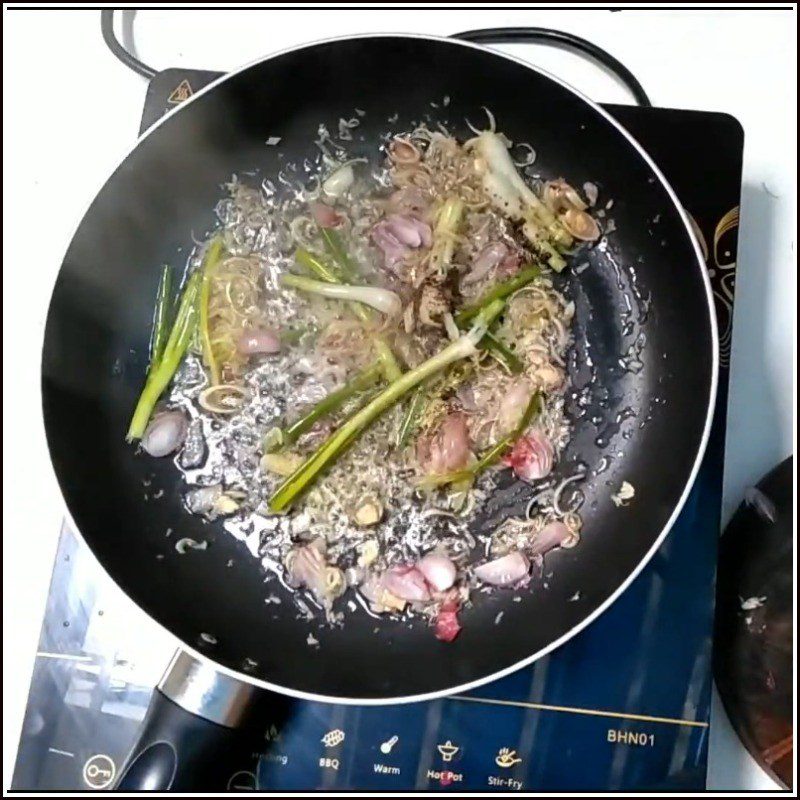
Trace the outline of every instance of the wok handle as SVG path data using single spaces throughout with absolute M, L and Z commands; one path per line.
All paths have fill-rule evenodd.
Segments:
M 529 43 L 542 44 L 577 52 L 587 57 L 618 78 L 632 94 L 638 105 L 649 108 L 652 104 L 645 90 L 630 70 L 611 54 L 589 41 L 570 33 L 553 29 L 534 27 L 509 27 L 501 28 L 477 29 L 454 34 L 450 37 L 480 44 L 503 43 Z
M 138 737 L 123 767 L 115 788 L 124 791 L 156 790 L 203 791 L 254 788 L 256 758 L 263 741 L 264 727 L 262 714 L 271 694 L 220 672 L 213 666 L 179 650 L 152 697 Z
M 219 791 L 255 788 L 255 760 L 252 754 L 258 745 L 253 737 L 240 730 L 219 725 L 187 711 L 156 689 L 153 695 L 138 738 L 126 762 L 115 788 L 120 791 Z

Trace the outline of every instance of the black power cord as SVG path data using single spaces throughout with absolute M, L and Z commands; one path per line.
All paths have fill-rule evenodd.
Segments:
M 570 33 L 551 29 L 532 27 L 509 27 L 505 28 L 479 29 L 455 34 L 451 37 L 479 44 L 502 43 L 538 43 L 573 51 L 588 57 L 620 80 L 632 94 L 638 105 L 649 108 L 652 104 L 644 89 L 632 72 L 613 56 L 598 46 L 589 41 Z
M 148 80 L 150 80 L 157 74 L 156 71 L 136 58 L 128 51 L 123 46 L 117 39 L 114 32 L 114 9 L 101 11 L 101 29 L 104 41 L 114 55 L 125 65 Z
M 629 90 L 639 105 L 648 107 L 652 105 L 647 94 L 635 76 L 616 58 L 598 46 L 576 35 L 552 29 L 529 27 L 509 27 L 507 28 L 481 29 L 454 34 L 451 38 L 482 44 L 495 43 L 539 43 L 574 51 L 589 58 L 619 79 Z M 115 36 L 113 21 L 114 10 L 101 10 L 101 28 L 104 41 L 115 56 L 128 67 L 150 81 L 156 74 L 156 71 L 136 58 L 122 46 Z

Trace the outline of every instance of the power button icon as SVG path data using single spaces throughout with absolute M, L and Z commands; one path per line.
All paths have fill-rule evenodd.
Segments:
M 113 781 L 116 773 L 116 767 L 114 761 L 108 756 L 104 754 L 94 754 L 85 763 L 83 769 L 83 777 L 84 781 L 90 788 L 99 790 L 107 788 Z

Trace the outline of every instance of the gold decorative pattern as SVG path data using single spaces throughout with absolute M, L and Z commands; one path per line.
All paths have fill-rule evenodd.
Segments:
M 692 227 L 703 254 L 716 303 L 719 328 L 720 365 L 726 368 L 730 365 L 736 261 L 735 257 L 737 236 L 739 221 L 739 207 L 737 206 L 728 211 L 716 224 L 712 238 L 712 245 L 710 249 L 702 230 L 693 216 L 687 211 Z
M 516 701 L 458 695 L 454 695 L 447 699 L 466 702 L 481 703 L 491 705 L 512 706 L 547 711 L 573 713 L 574 714 L 660 723 L 684 726 L 705 728 L 709 726 L 709 722 L 656 716 L 644 715 L 604 710 L 552 705 L 522 701 Z

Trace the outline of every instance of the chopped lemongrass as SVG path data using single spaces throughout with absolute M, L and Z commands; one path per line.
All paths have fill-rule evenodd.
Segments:
M 203 388 L 198 397 L 198 403 L 204 409 L 210 412 L 220 414 L 233 414 L 240 410 L 244 404 L 247 394 L 245 389 L 235 384 L 219 384 Z
M 278 427 L 272 427 L 266 433 L 262 441 L 264 451 L 268 453 L 278 450 L 283 446 L 284 438 L 284 431 Z
M 383 504 L 378 500 L 374 498 L 367 498 L 360 503 L 353 517 L 355 523 L 361 527 L 369 527 L 377 524 L 382 518 L 384 511 Z
M 443 276 L 447 272 L 451 264 L 457 239 L 458 230 L 464 209 L 464 202 L 459 197 L 450 197 L 444 202 L 437 215 L 436 222 L 433 232 L 433 240 L 430 257 L 431 268 Z
M 210 382 L 214 385 L 221 383 L 221 373 L 220 366 L 214 353 L 209 323 L 209 301 L 213 276 L 222 254 L 222 237 L 215 237 L 209 244 L 205 252 L 201 266 L 202 280 L 199 302 L 199 327 L 203 359 L 210 372 Z
M 490 325 L 503 309 L 504 303 L 499 300 L 490 304 L 478 314 L 470 331 L 421 364 L 405 373 L 376 396 L 364 407 L 342 424 L 278 489 L 269 500 L 269 508 L 274 512 L 280 512 L 289 507 L 295 499 L 313 483 L 321 472 L 335 460 L 369 425 L 421 383 L 456 362 L 475 354 L 477 346 Z

